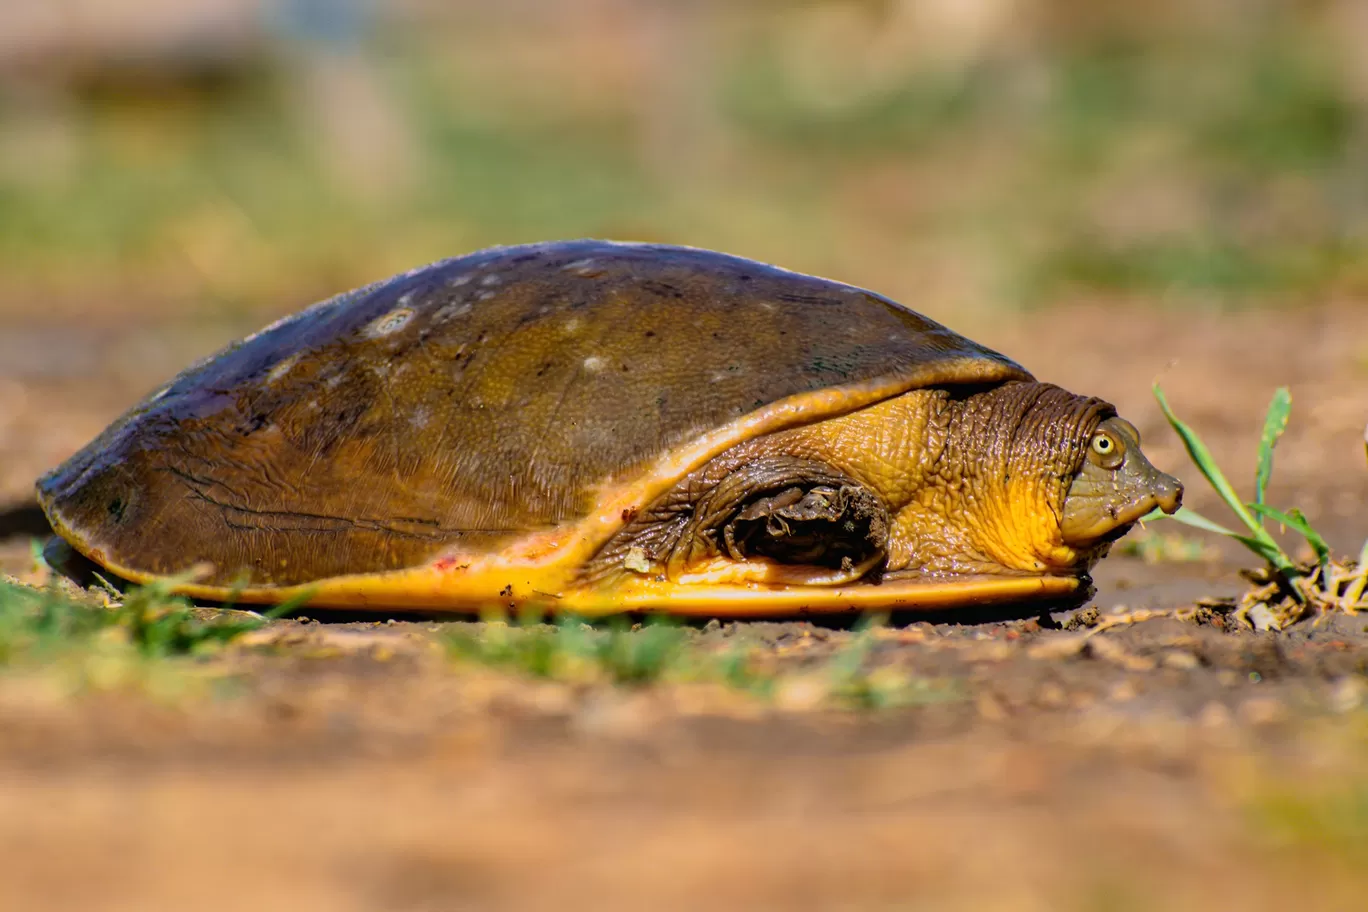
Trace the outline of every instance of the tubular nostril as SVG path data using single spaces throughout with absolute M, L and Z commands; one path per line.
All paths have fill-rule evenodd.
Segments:
M 1181 505 L 1184 492 L 1184 488 L 1181 482 L 1176 477 L 1164 475 L 1156 488 L 1156 498 L 1160 507 L 1164 513 L 1171 515 L 1177 511 Z

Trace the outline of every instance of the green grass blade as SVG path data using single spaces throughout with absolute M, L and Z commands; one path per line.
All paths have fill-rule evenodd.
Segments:
M 1281 561 L 1287 560 L 1286 556 L 1276 545 L 1270 546 L 1264 541 L 1248 536 L 1235 534 L 1231 537 L 1240 543 L 1270 564 L 1281 569 Z M 1295 567 L 1289 573 L 1295 576 Z
M 1198 435 L 1174 414 L 1159 385 L 1154 383 L 1153 392 L 1167 420 L 1183 442 L 1190 457 L 1215 490 L 1251 533 L 1248 539 L 1236 536 L 1267 560 L 1280 572 L 1295 574 L 1295 565 L 1248 510 Z M 1259 547 L 1255 548 L 1249 542 L 1257 542 Z
M 1275 392 L 1267 412 L 1259 446 L 1255 490 L 1255 503 L 1262 505 L 1265 501 L 1267 486 L 1271 477 L 1273 461 L 1273 451 L 1279 439 L 1286 429 L 1290 415 L 1291 403 L 1290 390 L 1286 387 L 1279 387 Z
M 1323 567 L 1329 564 L 1331 557 L 1331 550 L 1328 543 L 1311 525 L 1299 509 L 1294 507 L 1288 510 L 1287 514 L 1299 524 L 1293 527 L 1300 531 L 1311 546 L 1317 557 L 1317 562 Z
M 1169 515 L 1157 509 L 1140 520 L 1141 523 L 1161 519 L 1170 519 L 1206 531 L 1230 537 L 1239 537 L 1234 531 L 1211 520 L 1194 511 L 1187 508 L 1180 508 L 1175 514 Z
M 1312 527 L 1300 510 L 1293 508 L 1284 512 L 1263 504 L 1249 504 L 1250 509 L 1262 516 L 1299 532 L 1304 536 L 1316 555 L 1318 563 L 1323 566 L 1329 562 L 1331 555 L 1330 547 L 1323 537 Z

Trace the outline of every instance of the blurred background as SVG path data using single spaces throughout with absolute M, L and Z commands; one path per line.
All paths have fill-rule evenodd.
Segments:
M 1368 3 L 1357 0 L 420 0 L 0 0 L 0 505 L 31 503 L 33 479 L 71 455 L 121 412 L 195 358 L 308 303 L 425 263 L 488 246 L 586 235 L 711 247 L 874 288 L 1018 359 L 1045 379 L 1111 399 L 1143 429 L 1155 460 L 1177 471 L 1186 459 L 1148 393 L 1160 375 L 1183 413 L 1207 431 L 1236 434 L 1217 453 L 1243 474 L 1272 387 L 1291 383 L 1300 405 L 1278 468 L 1313 518 L 1344 512 L 1345 541 L 1363 539 L 1344 485 L 1362 480 L 1368 356 Z
M 1215 308 L 1300 303 L 1363 293 L 1368 271 L 1368 5 L 1358 0 L 684 0 L 6 0 L 0 7 L 0 314 L 193 311 L 227 319 L 281 312 L 411 266 L 487 245 L 586 235 L 710 246 L 866 285 L 938 316 L 1081 300 Z

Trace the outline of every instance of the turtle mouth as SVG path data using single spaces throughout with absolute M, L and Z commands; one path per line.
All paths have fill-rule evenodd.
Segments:
M 1127 535 L 1135 526 L 1135 521 L 1128 521 L 1106 532 L 1092 541 L 1089 546 L 1093 548 L 1108 548 Z
M 1102 536 L 1099 540 L 1106 540 L 1113 541 L 1123 536 L 1141 519 L 1160 506 L 1158 499 L 1150 497 L 1139 503 L 1130 505 L 1118 511 L 1115 516 L 1116 527 Z M 1169 514 L 1176 510 L 1176 506 L 1164 511 Z
M 1145 495 L 1120 505 L 1109 503 L 1106 495 L 1071 492 L 1068 515 L 1062 529 L 1065 543 L 1075 547 L 1086 547 L 1113 543 L 1125 535 L 1142 519 L 1157 509 L 1170 516 L 1181 506 L 1182 488 L 1175 482 L 1174 491 L 1166 490 Z
M 1112 544 L 1124 537 L 1133 529 L 1136 523 L 1135 521 L 1129 521 L 1115 528 L 1099 537 L 1096 541 L 1099 544 Z
M 1066 543 L 1076 548 L 1088 548 L 1112 544 L 1127 535 L 1138 521 L 1153 509 L 1153 504 L 1140 504 L 1113 511 L 1099 505 L 1098 516 L 1086 529 L 1073 528 L 1066 538 Z

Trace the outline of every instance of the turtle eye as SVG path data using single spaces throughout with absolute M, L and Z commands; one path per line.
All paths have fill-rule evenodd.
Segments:
M 1092 439 L 1090 445 L 1090 455 L 1093 461 L 1104 468 L 1116 468 L 1122 462 L 1123 448 L 1122 443 L 1112 435 L 1106 432 L 1098 432 Z

